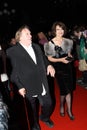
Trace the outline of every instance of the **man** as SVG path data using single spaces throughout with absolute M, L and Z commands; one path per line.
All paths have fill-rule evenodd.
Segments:
M 47 75 L 49 75 L 50 74 L 53 78 L 55 74 L 55 71 L 53 67 L 51 66 L 39 47 L 39 46 L 33 43 L 32 42 L 32 38 L 31 33 L 29 27 L 25 25 L 18 29 L 15 36 L 17 43 L 17 45 L 6 50 L 8 58 L 10 58 L 12 66 L 11 81 L 17 85 L 19 89 L 19 93 L 24 97 L 28 98 L 29 101 L 32 107 L 33 112 L 33 116 L 34 120 L 33 119 L 33 124 L 31 127 L 32 130 L 40 130 L 38 115 L 36 111 L 36 102 L 37 98 L 40 103 L 41 107 L 41 113 L 39 117 L 40 121 L 41 120 L 50 127 L 53 127 L 54 124 L 53 123 L 50 119 L 50 115 L 52 114 L 52 102 L 50 97 L 48 85 L 47 80 Z M 47 67 L 47 72 L 46 70 Z

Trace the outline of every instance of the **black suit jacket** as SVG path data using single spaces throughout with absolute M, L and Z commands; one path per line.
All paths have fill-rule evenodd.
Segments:
M 50 90 L 48 88 L 47 76 L 46 73 L 46 69 L 49 64 L 48 60 L 46 58 L 43 54 L 40 48 L 37 44 L 32 43 L 32 46 L 34 50 L 36 57 L 37 63 L 36 65 L 30 56 L 24 48 L 18 43 L 17 45 L 8 49 L 7 48 L 6 54 L 7 52 L 8 59 L 9 57 L 11 62 L 12 68 L 11 77 L 11 81 L 17 85 L 19 89 L 24 87 L 25 89 L 26 87 L 27 92 L 30 96 L 38 94 L 41 94 L 43 90 L 42 89 L 42 83 L 44 84 L 46 91 Z

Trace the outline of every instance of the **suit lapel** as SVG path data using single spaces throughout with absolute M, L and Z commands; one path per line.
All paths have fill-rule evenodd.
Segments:
M 20 48 L 20 52 L 18 53 L 22 53 L 21 54 L 25 59 L 26 60 L 28 61 L 28 59 L 30 64 L 30 62 L 36 65 L 32 58 L 31 57 L 25 49 L 19 44 L 18 45 L 18 49 L 19 47 L 18 51 Z M 35 54 L 36 58 L 36 62 L 37 60 L 36 52 Z M 35 48 L 33 46 L 34 52 L 35 52 Z

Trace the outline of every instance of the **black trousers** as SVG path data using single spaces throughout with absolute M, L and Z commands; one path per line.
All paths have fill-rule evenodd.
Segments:
M 30 104 L 29 107 L 29 109 L 31 105 L 31 110 L 29 112 L 30 117 L 32 112 L 33 115 L 31 116 L 33 117 L 33 121 L 31 122 L 32 124 L 32 126 L 34 126 L 38 124 L 39 124 L 39 114 L 40 116 L 43 121 L 47 121 L 50 117 L 53 111 L 53 105 L 50 94 L 48 93 L 45 95 L 44 96 L 40 95 L 37 97 L 28 97 L 29 103 Z

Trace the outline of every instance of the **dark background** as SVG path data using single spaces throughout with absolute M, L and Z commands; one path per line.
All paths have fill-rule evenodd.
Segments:
M 87 10 L 86 12 L 87 6 L 87 0 L 0 0 L 0 36 L 5 37 L 5 39 L 9 37 L 14 36 L 15 31 L 22 25 L 24 24 L 28 24 L 31 28 L 31 30 L 33 33 L 37 33 L 39 31 L 46 31 L 50 30 L 53 22 L 57 20 L 60 21 L 64 22 L 69 28 L 71 28 L 75 25 L 80 24 L 86 24 L 87 22 L 87 15 L 86 17 Z

